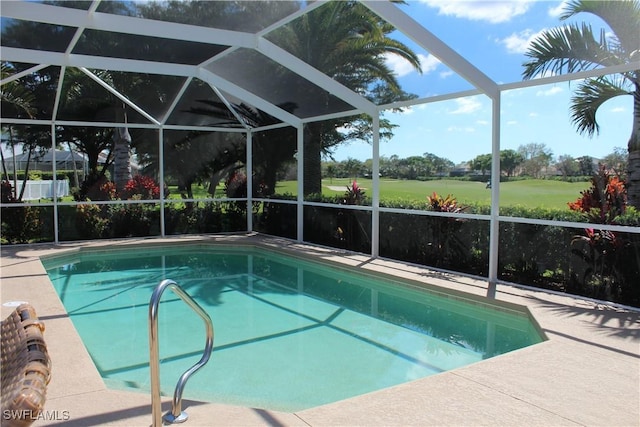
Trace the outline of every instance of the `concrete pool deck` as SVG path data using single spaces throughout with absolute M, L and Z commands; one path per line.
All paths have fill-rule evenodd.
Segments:
M 191 416 L 184 426 L 495 426 L 640 426 L 640 313 L 574 297 L 498 285 L 496 300 L 526 306 L 549 339 L 545 342 L 440 374 L 342 401 L 293 413 L 288 413 L 184 400 L 183 407 Z M 186 237 L 29 246 L 1 247 L 0 280 L 1 302 L 26 301 L 32 303 L 46 326 L 45 335 L 53 365 L 45 412 L 33 425 L 95 426 L 100 425 L 151 426 L 151 402 L 149 394 L 107 389 L 50 282 L 38 257 L 79 247 L 125 246 L 155 243 L 247 243 L 286 249 L 380 273 L 392 274 L 428 284 L 481 296 L 486 295 L 486 282 L 430 270 L 426 268 L 264 236 L 190 236 Z M 163 413 L 170 409 L 170 397 L 163 397 Z M 2 319 L 11 312 L 13 308 L 2 305 Z

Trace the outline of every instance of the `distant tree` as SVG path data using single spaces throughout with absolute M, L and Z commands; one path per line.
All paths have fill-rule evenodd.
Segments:
M 601 163 L 605 165 L 607 169 L 611 170 L 615 175 L 623 177 L 623 179 L 626 174 L 627 167 L 628 161 L 628 150 L 620 147 L 616 147 L 613 152 L 603 157 Z
M 573 157 L 569 155 L 560 155 L 556 163 L 556 167 L 561 174 L 565 177 L 577 175 L 579 172 L 578 160 Z
M 562 21 L 584 12 L 601 18 L 610 30 L 602 28 L 597 39 L 590 24 L 569 24 L 543 31 L 531 44 L 526 54 L 529 59 L 524 65 L 523 78 L 528 79 L 550 72 L 554 73 L 575 72 L 601 67 L 628 64 L 640 60 L 640 3 L 636 0 L 573 0 L 566 3 L 565 12 L 559 17 Z M 578 131 L 591 137 L 599 132 L 599 126 L 596 119 L 596 111 L 608 100 L 621 95 L 633 95 L 632 131 L 628 143 L 628 173 L 627 180 L 628 202 L 631 206 L 640 207 L 640 69 L 618 74 L 585 79 L 577 84 L 570 106 L 572 120 Z
M 524 159 L 521 154 L 514 150 L 510 149 L 500 150 L 500 167 L 502 172 L 506 173 L 507 176 L 513 176 L 517 167 L 524 161 Z
M 431 153 L 424 153 L 423 156 L 426 162 L 429 167 L 431 174 L 442 175 L 447 173 L 456 166 L 451 160 L 443 158 Z
M 335 165 L 331 164 L 328 164 L 325 169 L 325 174 L 330 180 L 331 183 L 333 179 L 336 175 L 336 169 Z
M 348 158 L 344 163 L 343 161 L 343 166 L 348 176 L 349 177 L 355 179 L 364 174 L 365 168 L 361 161 L 353 158 Z
M 519 146 L 518 153 L 522 156 L 523 160 L 521 167 L 524 175 L 532 176 L 537 178 L 542 176 L 543 171 L 550 165 L 552 157 L 552 152 L 545 144 L 539 143 L 531 143 Z
M 581 156 L 576 159 L 577 163 L 578 161 L 579 174 L 585 176 L 592 176 L 595 172 L 595 163 L 593 158 L 589 156 Z
M 472 170 L 477 171 L 481 171 L 481 174 L 484 175 L 491 171 L 492 165 L 492 154 L 483 154 L 476 157 L 470 161 L 470 166 Z

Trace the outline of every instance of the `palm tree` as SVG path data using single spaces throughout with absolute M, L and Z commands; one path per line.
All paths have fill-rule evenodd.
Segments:
M 121 115 L 124 125 L 114 129 L 113 137 L 114 173 L 113 180 L 116 186 L 117 191 L 121 193 L 123 192 L 125 186 L 132 177 L 131 164 L 131 152 L 130 148 L 132 139 L 127 127 L 127 116 L 125 106 L 123 102 L 122 111 L 116 110 L 116 115 Z
M 286 26 L 267 35 L 269 39 L 305 62 L 354 91 L 377 103 L 383 103 L 413 98 L 402 91 L 393 72 L 387 65 L 385 59 L 388 54 L 398 55 L 408 61 L 416 70 L 420 71 L 420 61 L 416 54 L 407 46 L 388 36 L 395 29 L 360 3 L 352 1 L 332 1 L 300 17 Z M 321 192 L 321 155 L 332 147 L 351 138 L 366 139 L 370 134 L 367 118 L 360 117 L 355 120 L 329 121 L 309 123 L 305 127 L 304 168 L 305 172 L 304 195 Z M 337 130 L 347 128 L 355 129 L 353 134 L 346 135 Z
M 285 165 L 293 161 L 296 150 L 296 135 L 291 128 L 282 128 L 264 132 L 255 132 L 252 140 L 254 164 L 253 172 L 254 186 L 254 196 L 261 196 L 265 197 L 274 195 L 278 173 Z M 224 127 L 239 127 L 238 116 L 245 123 L 253 128 L 266 126 L 278 123 L 278 119 L 249 105 L 243 103 L 231 105 L 237 115 L 233 115 L 225 103 L 203 99 L 188 110 L 189 113 L 216 118 L 216 125 Z M 237 162 L 245 162 L 246 152 L 235 150 L 234 155 L 227 155 L 225 162 L 219 163 L 218 168 L 212 175 L 210 191 L 214 189 L 222 171 L 230 171 Z M 292 113 L 297 107 L 293 102 L 276 105 L 286 111 Z
M 36 112 L 34 95 L 26 88 L 22 86 L 18 80 L 13 80 L 3 85 L 0 91 L 0 97 L 3 109 L 7 108 L 13 111 L 16 117 L 25 116 L 31 119 L 35 118 Z M 34 149 L 33 144 L 27 144 L 28 149 L 27 168 L 24 172 L 22 190 L 20 195 L 16 195 L 17 189 L 17 173 L 14 134 L 15 134 L 13 126 L 9 125 L 6 129 L 9 139 L 9 144 L 12 150 L 14 164 L 13 165 L 13 184 L 11 196 L 3 195 L 17 201 L 21 201 L 23 195 L 26 187 L 26 181 L 28 178 L 28 168 L 32 153 Z M 3 62 L 0 66 L 0 74 L 3 79 L 10 77 L 15 73 L 15 69 L 8 64 Z M 0 146 L 0 156 L 4 180 L 8 182 L 9 178 L 5 161 L 3 148 Z
M 590 25 L 586 23 L 565 25 L 545 31 L 532 42 L 526 54 L 531 59 L 523 64 L 525 68 L 523 75 L 524 79 L 529 79 L 547 72 L 562 73 L 569 73 L 587 70 L 603 66 L 612 66 L 631 63 L 640 60 L 640 3 L 635 0 L 607 1 L 574 0 L 567 4 L 566 8 L 560 19 L 565 20 L 581 12 L 592 14 L 602 19 L 612 31 L 611 36 L 602 28 L 597 39 Z M 580 134 L 585 134 L 591 137 L 599 132 L 599 126 L 596 120 L 596 111 L 608 100 L 621 95 L 633 95 L 633 122 L 632 131 L 628 144 L 629 155 L 627 181 L 628 204 L 640 209 L 640 69 L 628 72 L 586 79 L 578 85 L 571 100 L 570 106 L 572 121 Z

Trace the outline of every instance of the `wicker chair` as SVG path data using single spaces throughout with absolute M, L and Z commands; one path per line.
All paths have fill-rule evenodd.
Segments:
M 50 379 L 50 367 L 51 363 L 43 336 L 44 324 L 40 322 L 33 307 L 25 303 L 17 307 L 12 314 L 1 322 L 1 368 L 2 426 L 28 426 L 41 416 L 46 397 L 46 389 Z

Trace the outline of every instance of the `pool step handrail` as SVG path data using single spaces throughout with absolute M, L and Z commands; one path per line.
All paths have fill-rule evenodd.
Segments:
M 161 427 L 164 421 L 169 424 L 185 422 L 188 418 L 188 414 L 181 409 L 183 390 L 190 376 L 207 363 L 213 349 L 213 340 L 214 336 L 213 325 L 210 317 L 205 310 L 174 281 L 169 279 L 164 279 L 155 289 L 151 297 L 149 305 L 149 333 L 150 355 L 150 378 L 151 382 L 153 427 Z M 181 375 L 177 383 L 174 393 L 171 411 L 162 416 L 160 384 L 160 369 L 158 335 L 158 309 L 161 297 L 166 288 L 170 288 L 202 318 L 206 327 L 206 344 L 201 359 L 194 365 Z

